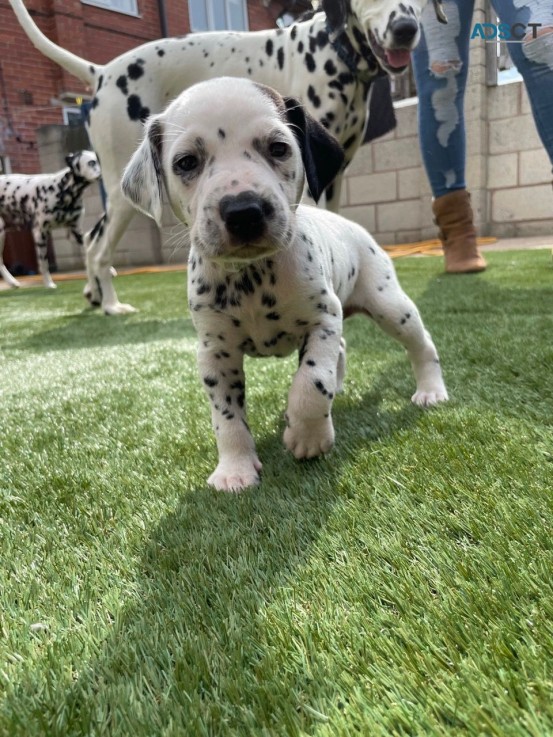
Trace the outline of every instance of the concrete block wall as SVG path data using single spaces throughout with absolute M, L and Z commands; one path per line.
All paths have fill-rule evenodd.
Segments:
M 507 237 L 538 235 L 547 235 L 553 233 L 553 194 L 551 165 L 537 133 L 524 84 L 517 82 L 490 89 L 488 97 L 488 122 L 489 147 L 488 170 L 488 196 L 487 209 L 491 232 L 495 235 Z
M 396 110 L 398 125 L 396 130 L 379 139 L 374 143 L 361 148 L 348 170 L 342 194 L 341 212 L 344 216 L 355 220 L 371 231 L 378 241 L 387 244 L 419 240 L 423 231 L 431 227 L 430 192 L 423 172 L 417 134 L 416 105 L 401 103 Z

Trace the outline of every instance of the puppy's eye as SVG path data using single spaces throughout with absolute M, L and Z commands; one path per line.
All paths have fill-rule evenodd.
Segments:
M 191 154 L 187 154 L 176 159 L 173 164 L 173 169 L 175 173 L 188 173 L 193 171 L 197 168 L 199 164 L 199 160 L 196 156 Z
M 287 143 L 279 141 L 273 141 L 269 147 L 269 151 L 272 157 L 276 159 L 283 159 L 287 158 L 290 152 L 290 147 Z

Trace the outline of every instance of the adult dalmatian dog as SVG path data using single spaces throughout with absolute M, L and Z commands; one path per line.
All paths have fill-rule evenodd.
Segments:
M 124 54 L 103 66 L 91 63 L 60 47 L 44 36 L 26 11 L 22 0 L 9 1 L 31 41 L 41 52 L 90 86 L 94 91 L 89 123 L 90 140 L 100 159 L 109 202 L 107 215 L 93 230 L 88 241 L 88 284 L 84 292 L 93 305 L 101 305 L 106 314 L 118 314 L 134 311 L 131 306 L 119 302 L 112 283 L 110 270 L 116 246 L 132 217 L 133 210 L 121 195 L 119 185 L 121 174 L 143 132 L 143 123 L 149 115 L 161 111 L 170 100 L 194 83 L 221 75 L 250 78 L 301 100 L 309 110 L 338 140 L 346 152 L 344 167 L 350 162 L 362 141 L 367 115 L 367 101 L 372 82 L 376 75 L 387 72 L 399 73 L 407 66 L 410 52 L 418 42 L 420 13 L 427 0 L 321 0 L 322 10 L 308 20 L 283 29 L 247 33 L 219 32 L 195 34 L 148 43 Z M 341 171 L 326 193 L 327 208 L 337 212 L 340 200 Z M 440 0 L 433 0 L 439 19 L 445 20 Z
M 5 240 L 5 232 L 7 228 L 31 228 L 36 250 L 38 266 L 45 286 L 51 288 L 56 287 L 49 271 L 47 255 L 47 242 L 51 229 L 66 227 L 79 247 L 83 247 L 83 219 L 84 211 L 82 198 L 85 190 L 90 184 L 100 178 L 101 172 L 97 157 L 93 152 L 85 150 L 70 154 L 66 157 L 67 167 L 57 172 L 34 175 L 14 174 L 0 176 L 0 274 L 11 287 L 20 287 L 19 283 L 6 268 L 2 258 Z
M 401 290 L 391 260 L 363 228 L 330 211 L 299 204 L 305 178 L 315 198 L 319 197 L 343 165 L 343 151 L 325 128 L 308 114 L 297 101 L 249 80 L 221 78 L 193 85 L 168 106 L 164 113 L 149 118 L 144 139 L 125 170 L 121 188 L 134 206 L 160 221 L 164 189 L 175 215 L 191 228 L 188 286 L 190 312 L 199 337 L 199 370 L 209 396 L 220 461 L 208 482 L 217 489 L 237 491 L 258 483 L 261 466 L 246 419 L 244 356 L 285 356 L 299 349 L 299 368 L 292 382 L 286 413 L 285 445 L 298 459 L 314 457 L 330 450 L 335 440 L 331 411 L 334 396 L 342 389 L 345 366 L 345 343 L 342 337 L 342 318 L 362 312 L 407 348 L 417 382 L 412 402 L 425 407 L 448 399 L 436 349 L 412 301 Z

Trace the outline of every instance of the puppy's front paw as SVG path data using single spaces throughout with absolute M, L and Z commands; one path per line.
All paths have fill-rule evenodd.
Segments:
M 429 407 L 448 400 L 448 394 L 444 385 L 439 386 L 427 389 L 418 389 L 410 400 L 419 407 Z
M 208 479 L 208 483 L 219 491 L 238 492 L 249 487 L 258 485 L 260 481 L 260 472 L 263 466 L 256 455 L 221 460 L 213 473 Z
M 297 459 L 313 458 L 317 456 L 328 452 L 334 444 L 335 435 L 331 417 L 314 420 L 294 421 L 287 418 L 288 425 L 284 433 L 283 440 L 287 449 L 292 452 Z

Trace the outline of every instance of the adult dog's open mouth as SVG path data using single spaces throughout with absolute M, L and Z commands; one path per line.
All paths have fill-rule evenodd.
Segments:
M 383 46 L 378 40 L 375 34 L 369 30 L 369 41 L 373 52 L 386 67 L 394 73 L 398 73 L 404 71 L 410 63 L 411 49 L 404 48 L 386 49 Z

